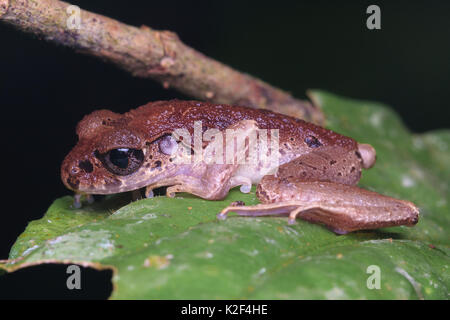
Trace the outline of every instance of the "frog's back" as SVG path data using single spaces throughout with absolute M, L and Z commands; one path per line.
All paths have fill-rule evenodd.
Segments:
M 353 139 L 336 133 L 300 119 L 295 118 L 267 110 L 238 106 L 232 106 L 224 104 L 215 104 L 207 102 L 174 100 L 150 102 L 123 115 L 132 119 L 127 125 L 139 127 L 148 134 L 148 139 L 156 138 L 166 133 L 170 133 L 177 128 L 185 128 L 192 134 L 195 121 L 201 121 L 203 129 L 213 128 L 224 130 L 233 124 L 243 120 L 255 120 L 260 129 L 279 129 L 280 144 L 288 144 L 290 148 L 304 147 L 310 138 L 311 143 L 318 143 L 322 146 L 339 146 L 348 149 L 356 149 L 356 143 Z

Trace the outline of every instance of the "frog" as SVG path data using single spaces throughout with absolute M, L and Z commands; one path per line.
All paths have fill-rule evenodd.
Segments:
M 372 168 L 376 161 L 376 151 L 370 144 L 358 142 L 352 138 L 303 120 L 267 110 L 247 107 L 190 100 L 168 100 L 151 102 L 122 114 L 102 109 L 85 116 L 77 125 L 78 142 L 64 159 L 61 168 L 61 179 L 66 187 L 75 192 L 74 207 L 80 208 L 82 196 L 91 202 L 94 195 L 104 195 L 144 190 L 145 197 L 153 198 L 155 189 L 166 187 L 166 195 L 173 198 L 179 193 L 189 193 L 207 200 L 223 200 L 232 188 L 239 187 L 241 192 L 250 193 L 254 184 L 260 204 L 247 206 L 241 202 L 231 203 L 216 216 L 223 221 L 231 211 L 243 216 L 288 215 L 289 224 L 295 223 L 296 218 L 323 225 L 339 235 L 354 231 L 404 225 L 413 226 L 418 222 L 419 208 L 411 202 L 386 196 L 357 186 L 364 170 Z M 229 160 L 226 154 L 229 150 L 231 155 Z M 256 140 L 264 143 L 254 145 Z M 250 157 L 254 161 L 244 161 Z

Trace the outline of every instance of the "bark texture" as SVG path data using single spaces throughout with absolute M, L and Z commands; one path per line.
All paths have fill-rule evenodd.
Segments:
M 110 18 L 83 10 L 64 2 L 55 0 L 0 0 L 0 21 L 49 41 L 72 48 L 80 52 L 98 57 L 128 71 L 135 76 L 154 79 L 162 84 L 165 88 L 172 87 L 197 99 L 219 103 L 247 106 L 272 110 L 320 124 L 324 123 L 324 117 L 320 109 L 309 102 L 296 99 L 288 93 L 272 86 L 247 74 L 239 72 L 183 44 L 175 33 L 168 31 L 158 31 L 145 26 L 139 28 L 127 25 Z

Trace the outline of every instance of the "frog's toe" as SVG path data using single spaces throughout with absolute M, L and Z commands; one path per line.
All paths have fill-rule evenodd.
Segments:
M 76 209 L 80 209 L 82 207 L 81 200 L 81 194 L 75 194 L 74 196 L 74 200 L 72 206 Z
M 344 235 L 349 233 L 350 232 L 342 229 L 336 228 L 331 228 L 330 230 L 334 232 L 336 234 L 340 235 Z
M 252 181 L 249 178 L 240 176 L 235 176 L 231 178 L 230 183 L 230 187 L 232 188 L 238 186 L 240 186 L 240 191 L 243 193 L 249 193 L 251 190 L 252 185 Z
M 148 187 L 147 186 L 145 193 L 145 197 L 148 198 L 152 198 L 154 197 L 154 193 L 152 189 Z
M 246 184 L 242 184 L 244 185 L 241 185 L 240 190 L 243 193 L 249 193 L 251 190 L 251 183 L 250 185 Z
M 225 220 L 227 218 L 227 214 L 226 213 L 222 213 L 222 212 L 216 215 L 216 216 L 218 220 Z
M 182 190 L 182 189 L 181 185 L 174 185 L 169 187 L 168 187 L 166 191 L 166 196 L 172 198 L 174 198 L 177 192 L 182 192 L 186 190 Z
M 82 208 L 82 206 L 81 202 L 78 202 L 74 201 L 73 204 L 73 208 L 78 209 Z
M 233 205 L 225 207 L 218 215 L 217 213 L 217 219 L 220 220 L 224 220 L 226 219 L 229 212 L 234 211 L 234 210 L 232 209 L 237 208 Z

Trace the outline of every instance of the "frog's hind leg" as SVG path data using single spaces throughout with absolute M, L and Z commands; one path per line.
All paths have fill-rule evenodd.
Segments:
M 315 223 L 320 223 L 325 225 L 337 234 L 345 234 L 353 230 L 342 229 L 342 226 L 337 221 L 333 221 L 333 216 L 336 212 L 329 212 L 321 210 L 322 209 L 315 204 L 311 205 L 305 205 L 298 201 L 292 201 L 288 202 L 284 202 L 267 204 L 260 204 L 252 206 L 238 206 L 232 205 L 225 208 L 216 216 L 220 220 L 225 220 L 229 212 L 234 212 L 241 216 L 246 216 L 255 217 L 257 216 L 288 215 L 288 224 L 292 225 L 295 224 L 297 216 L 299 216 L 305 220 Z M 326 214 L 324 215 L 320 215 L 321 212 Z
M 224 209 L 218 214 L 218 219 L 224 219 L 229 212 L 234 212 L 243 216 L 255 216 L 289 214 L 289 224 L 293 223 L 297 217 L 310 222 L 322 224 L 340 234 L 357 230 L 382 228 L 402 225 L 411 226 L 418 222 L 419 210 L 413 203 L 377 194 L 377 193 L 355 187 L 323 182 L 319 183 L 297 182 L 296 187 L 296 194 L 300 197 L 303 193 L 303 199 L 290 200 L 245 207 L 241 206 L 230 206 Z
M 284 202 L 268 204 L 260 204 L 252 206 L 240 206 L 232 205 L 225 208 L 216 216 L 220 220 L 225 220 L 229 212 L 234 212 L 241 216 L 257 216 L 278 215 L 282 215 L 289 214 L 293 212 L 298 212 L 302 207 L 299 202 L 294 201 L 292 202 Z
M 289 214 L 288 224 L 293 225 L 296 221 L 298 215 L 302 216 L 302 213 L 309 213 L 309 215 L 302 218 L 311 222 L 322 223 L 328 227 L 337 234 L 346 234 L 351 231 L 340 228 L 337 224 L 330 223 L 331 219 L 320 219 L 315 215 L 321 210 L 315 205 L 304 205 L 297 201 L 292 201 L 290 202 L 286 202 L 267 204 L 260 204 L 253 206 L 229 206 L 222 210 L 216 217 L 220 220 L 225 220 L 229 212 L 234 212 L 241 216 L 253 216 L 282 215 Z
M 292 225 L 296 223 L 297 214 L 298 215 L 304 213 L 310 212 L 314 215 L 314 212 L 320 212 L 320 209 L 316 207 L 312 207 L 306 208 L 303 206 L 299 206 L 299 207 L 295 209 L 290 212 L 288 220 L 288 224 Z M 347 234 L 349 231 L 341 229 L 336 226 L 330 225 L 327 226 L 334 232 L 338 234 Z M 321 222 L 325 225 L 327 224 L 322 221 L 315 221 L 314 219 L 310 219 L 311 222 Z

